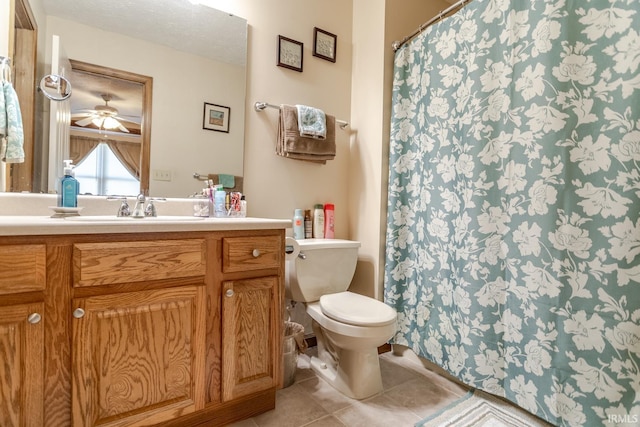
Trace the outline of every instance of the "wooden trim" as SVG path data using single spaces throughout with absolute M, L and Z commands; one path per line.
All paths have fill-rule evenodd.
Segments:
M 150 171 L 150 152 L 151 130 L 152 104 L 153 81 L 152 77 L 125 71 L 70 59 L 71 66 L 73 71 L 77 71 L 94 74 L 110 78 L 125 80 L 142 84 L 143 86 L 143 106 L 141 122 L 141 136 L 142 140 L 141 144 L 140 175 L 140 192 L 146 195 L 149 193 Z
M 6 169 L 7 173 L 6 178 L 7 186 L 6 191 L 18 192 L 23 191 L 32 191 L 33 179 L 35 128 L 35 95 L 36 79 L 37 27 L 35 18 L 28 2 L 24 0 L 11 0 L 10 9 L 9 36 L 9 56 L 12 60 L 12 70 L 14 87 L 20 101 L 20 108 L 23 122 L 25 159 L 23 163 L 8 164 Z
M 276 396 L 276 391 L 274 387 L 273 388 L 239 398 L 231 402 L 217 405 L 209 405 L 205 409 L 193 414 L 186 415 L 163 423 L 162 427 L 210 427 L 223 426 L 258 415 L 275 408 Z

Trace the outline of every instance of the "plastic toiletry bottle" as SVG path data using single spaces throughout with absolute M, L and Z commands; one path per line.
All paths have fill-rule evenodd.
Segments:
M 304 212 L 304 229 L 305 239 L 310 239 L 313 237 L 312 232 L 313 225 L 311 217 L 311 210 L 306 209 Z
M 66 207 L 73 208 L 77 207 L 77 197 L 79 193 L 79 182 L 75 179 L 73 169 L 72 160 L 64 160 L 64 176 L 60 179 L 60 183 L 58 197 L 58 207 Z
M 324 210 L 322 204 L 314 204 L 313 223 L 313 238 L 324 238 Z
M 328 239 L 333 239 L 335 234 L 334 225 L 334 212 L 335 208 L 333 204 L 324 204 L 324 237 Z
M 243 195 L 241 196 L 240 205 L 240 217 L 246 217 L 247 213 L 247 203 L 245 195 Z
M 226 197 L 226 193 L 221 186 L 218 186 L 214 193 L 214 216 L 218 218 L 227 217 L 225 207 Z
M 293 235 L 294 239 L 299 240 L 304 239 L 304 218 L 302 209 L 295 209 L 293 219 Z

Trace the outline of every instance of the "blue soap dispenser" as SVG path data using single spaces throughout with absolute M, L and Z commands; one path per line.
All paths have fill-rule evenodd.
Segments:
M 72 160 L 64 160 L 64 176 L 61 178 L 60 183 L 58 197 L 58 207 L 64 207 L 73 208 L 77 207 L 77 196 L 79 193 L 79 183 L 75 178 L 73 169 Z

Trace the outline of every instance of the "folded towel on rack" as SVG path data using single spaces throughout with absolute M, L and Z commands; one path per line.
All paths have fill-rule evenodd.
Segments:
M 285 157 L 298 160 L 302 160 L 325 164 L 327 160 L 331 160 L 335 158 L 336 153 L 335 132 L 335 117 L 331 115 L 326 115 L 326 137 L 322 140 L 315 138 L 305 137 L 301 136 L 298 127 L 298 120 L 296 107 L 285 105 L 280 106 L 280 113 L 276 149 L 276 154 Z
M 16 93 L 12 85 L 9 81 L 2 81 L 2 93 L 0 93 L 0 139 L 7 142 L 2 144 L 2 148 L 1 159 L 7 163 L 20 163 L 24 162 L 24 136 L 22 118 L 18 98 Z
M 300 135 L 304 137 L 310 137 L 320 139 L 326 139 L 326 117 L 324 111 L 322 110 L 304 105 L 296 105 L 298 120 L 298 127 Z

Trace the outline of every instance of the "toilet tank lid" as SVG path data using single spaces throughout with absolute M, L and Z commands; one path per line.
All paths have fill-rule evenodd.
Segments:
M 325 315 L 338 321 L 344 323 L 357 326 L 381 326 L 389 324 L 395 321 L 397 316 L 396 312 L 393 308 L 378 300 L 348 291 L 324 295 L 320 297 L 320 306 L 322 311 Z
M 359 241 L 346 240 L 340 239 L 317 239 L 304 239 L 296 240 L 301 250 L 318 249 L 343 248 L 359 248 L 361 245 Z

